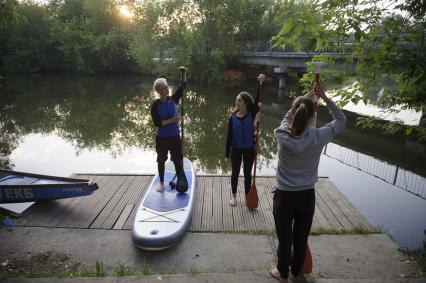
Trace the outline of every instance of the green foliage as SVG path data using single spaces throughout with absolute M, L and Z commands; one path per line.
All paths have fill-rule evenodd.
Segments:
M 112 274 L 113 276 L 117 276 L 121 277 L 124 276 L 128 276 L 135 275 L 136 273 L 136 272 L 133 268 L 126 266 L 122 264 L 119 264 L 115 269 Z
M 7 0 L 7 9 L 1 11 L 4 18 L 0 24 L 0 39 L 6 39 L 0 45 L 0 62 L 5 70 L 34 71 L 67 71 L 89 73 L 118 71 L 133 72 L 174 77 L 176 66 L 185 65 L 191 70 L 192 78 L 204 82 L 210 83 L 220 80 L 225 69 L 232 61 L 241 41 L 269 38 L 273 33 L 270 23 L 277 0 L 222 0 L 218 1 L 204 0 L 193 0 L 187 1 L 175 0 L 159 1 L 155 0 L 137 1 L 127 1 L 126 5 L 133 14 L 132 19 L 119 14 L 119 3 L 114 0 L 52 0 L 44 5 L 31 1 L 20 2 Z
M 152 266 L 146 265 L 144 265 L 143 270 L 143 274 L 146 275 L 153 275 L 154 273 L 154 272 L 151 267 Z
M 356 78 L 359 83 L 355 87 L 357 91 L 346 91 L 341 99 L 341 106 L 351 102 L 356 103 L 367 100 L 366 92 L 372 88 L 380 87 L 384 79 L 390 80 L 395 83 L 384 87 L 383 95 L 376 103 L 395 113 L 403 109 L 424 110 L 426 103 L 424 92 L 426 88 L 426 48 L 425 44 L 426 16 L 425 7 L 420 0 L 407 1 L 393 8 L 399 2 L 391 1 L 388 6 L 383 6 L 381 0 L 351 0 L 347 1 L 333 0 L 328 0 L 321 2 L 310 0 L 286 0 L 283 4 L 280 16 L 282 22 L 281 29 L 273 38 L 276 46 L 301 50 L 311 50 L 321 53 L 332 52 L 336 55 L 327 59 L 332 62 L 342 53 L 351 54 L 345 57 L 348 63 L 356 65 Z M 415 128 L 409 128 L 403 131 L 410 135 L 416 132 L 419 140 L 426 141 L 425 127 L 420 125 Z M 389 133 L 399 131 L 400 125 L 396 122 L 379 127 Z M 302 80 L 306 88 L 310 88 L 310 83 L 313 75 L 308 73 Z M 370 121 L 364 120 L 361 125 L 375 127 L 377 124 Z M 315 57 L 312 61 L 319 60 Z M 364 94 L 360 98 L 359 93 Z
M 103 267 L 103 263 L 99 261 L 96 261 L 95 270 L 95 276 L 97 277 L 101 277 L 105 276 L 104 268 Z

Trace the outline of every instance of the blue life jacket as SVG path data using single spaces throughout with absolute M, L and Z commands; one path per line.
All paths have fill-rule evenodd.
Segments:
M 170 97 L 167 97 L 166 101 L 165 102 L 161 102 L 161 100 L 157 105 L 157 110 L 161 121 L 162 120 L 166 120 L 171 118 L 177 116 L 177 109 L 175 101 Z M 178 136 L 180 133 L 179 125 L 176 123 L 172 123 L 167 125 L 161 126 L 158 129 L 157 136 L 160 137 L 171 137 Z
M 233 132 L 232 147 L 235 148 L 242 149 L 255 148 L 255 129 L 252 114 L 253 113 L 249 112 L 244 119 L 239 119 L 234 113 L 232 116 L 232 134 Z

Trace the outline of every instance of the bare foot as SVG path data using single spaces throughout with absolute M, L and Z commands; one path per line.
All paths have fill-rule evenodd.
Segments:
M 230 200 L 229 201 L 230 206 L 235 206 L 236 204 L 236 197 L 235 196 L 231 196 Z
M 281 277 L 281 275 L 277 268 L 278 267 L 273 267 L 270 272 L 271 276 L 275 278 L 281 283 L 287 283 L 289 282 L 288 279 Z
M 164 184 L 162 183 L 160 183 L 160 186 L 155 190 L 158 192 L 163 192 L 164 188 Z

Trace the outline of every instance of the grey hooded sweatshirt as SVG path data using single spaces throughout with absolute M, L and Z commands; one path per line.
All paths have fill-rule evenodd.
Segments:
M 276 177 L 278 185 L 278 189 L 288 191 L 300 191 L 313 188 L 318 179 L 318 167 L 321 154 L 323 147 L 332 140 L 335 135 L 343 130 L 346 122 L 346 118 L 342 111 L 331 101 L 326 104 L 334 118 L 332 122 L 328 123 L 322 127 L 316 128 L 309 126 L 298 136 L 292 137 L 290 134 L 290 126 L 292 122 L 292 118 L 289 111 L 285 116 L 279 127 L 274 132 L 278 142 L 278 167 Z

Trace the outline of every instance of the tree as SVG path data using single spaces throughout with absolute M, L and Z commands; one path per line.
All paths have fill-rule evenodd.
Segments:
M 291 46 L 297 49 L 312 48 L 317 52 L 331 51 L 336 53 L 347 52 L 353 54 L 347 58 L 348 62 L 356 64 L 357 90 L 364 94 L 369 89 L 378 85 L 383 78 L 390 78 L 394 83 L 384 89 L 384 94 L 376 103 L 387 108 L 388 113 L 398 112 L 402 109 L 424 110 L 426 105 L 426 97 L 423 92 L 426 87 L 426 57 L 425 36 L 426 26 L 425 7 L 420 0 L 410 0 L 398 6 L 398 1 L 390 1 L 385 8 L 381 0 L 328 0 L 321 2 L 306 0 L 302 1 L 286 0 L 283 4 L 283 22 L 281 30 L 273 39 L 278 46 Z M 390 133 L 403 129 L 407 135 L 416 133 L 418 140 L 426 141 L 426 129 L 424 125 L 412 126 L 403 126 L 401 122 L 397 121 L 384 124 L 375 117 L 358 120 L 360 126 L 379 127 Z M 346 92 L 341 91 L 342 95 L 341 105 L 351 101 L 356 103 L 365 100 L 366 96 L 359 97 L 356 91 Z

